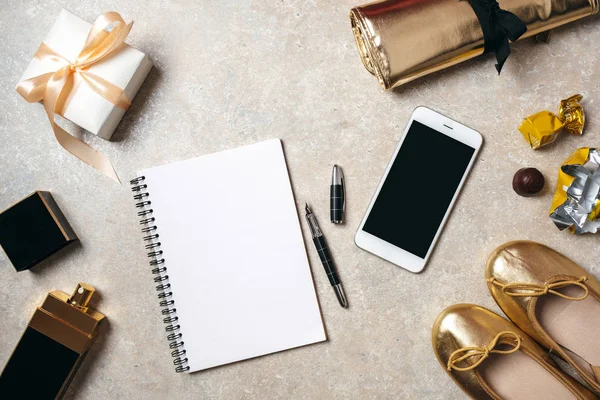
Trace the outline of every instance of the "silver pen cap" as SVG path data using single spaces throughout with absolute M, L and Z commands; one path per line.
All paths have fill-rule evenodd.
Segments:
M 345 179 L 341 168 L 337 164 L 333 166 L 332 176 L 332 180 L 330 188 L 330 221 L 335 224 L 339 224 L 343 223 L 345 207 Z
M 336 163 L 333 167 L 332 174 L 332 180 L 331 185 L 343 185 L 343 179 L 344 179 L 342 170 L 341 169 Z

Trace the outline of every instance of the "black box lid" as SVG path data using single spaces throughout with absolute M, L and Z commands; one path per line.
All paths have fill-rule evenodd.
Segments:
M 0 245 L 17 271 L 27 270 L 78 238 L 75 234 L 50 193 L 45 191 L 36 191 L 29 196 L 0 213 Z

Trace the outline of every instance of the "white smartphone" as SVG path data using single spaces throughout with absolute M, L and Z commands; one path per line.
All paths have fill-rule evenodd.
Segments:
M 476 131 L 461 124 L 426 107 L 418 107 L 414 111 L 402 137 L 386 170 L 355 236 L 355 243 L 361 248 L 412 272 L 417 273 L 424 268 L 452 208 L 482 144 L 482 136 Z

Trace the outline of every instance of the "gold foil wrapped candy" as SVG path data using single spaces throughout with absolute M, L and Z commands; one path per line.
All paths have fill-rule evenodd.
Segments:
M 580 148 L 569 157 L 560 167 L 555 195 L 550 210 L 550 218 L 560 230 L 568 229 L 574 234 L 595 233 L 600 227 L 600 151 L 593 148 Z
M 554 142 L 560 133 L 565 130 L 573 134 L 582 134 L 585 120 L 584 112 L 580 102 L 583 97 L 577 94 L 561 101 L 559 111 L 557 115 L 549 111 L 542 111 L 527 117 L 518 128 L 532 149 L 537 149 L 543 146 Z
M 355 7 L 350 11 L 350 18 L 361 58 L 368 71 L 375 75 L 384 88 L 389 89 L 480 55 L 486 50 L 484 30 L 470 2 L 481 3 L 481 0 L 472 1 L 458 0 L 383 0 Z M 526 38 L 593 14 L 598 11 L 598 0 L 501 0 L 496 4 L 487 5 L 492 8 L 498 7 L 515 15 L 525 24 L 527 31 L 519 37 Z

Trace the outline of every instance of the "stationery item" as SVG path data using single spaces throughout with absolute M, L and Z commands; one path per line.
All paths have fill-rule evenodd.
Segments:
M 549 111 L 541 111 L 525 118 L 521 125 L 518 128 L 527 142 L 529 143 L 532 149 L 537 149 L 543 146 L 554 142 L 562 131 L 565 130 L 573 134 L 581 135 L 583 132 L 585 117 L 583 109 L 580 103 L 583 97 L 578 94 L 574 95 L 561 101 L 558 113 L 557 115 Z
M 64 247 L 78 239 L 65 217 L 56 203 L 50 192 L 44 191 L 37 191 L 0 213 L 0 245 L 4 250 L 8 258 L 17 271 L 22 271 L 32 267 Z
M 334 165 L 332 173 L 332 182 L 330 188 L 330 219 L 332 223 L 337 224 L 343 223 L 345 207 L 345 183 L 343 173 L 341 169 L 338 165 Z
M 88 307 L 95 290 L 91 285 L 79 283 L 72 295 L 57 290 L 49 293 L 41 306 L 36 309 L 25 331 L 0 376 L 0 397 L 15 399 L 60 399 L 64 395 L 97 335 L 99 324 L 105 319 L 104 315 Z
M 277 139 L 141 171 L 138 178 L 131 181 L 150 262 L 167 331 L 177 372 L 192 372 L 326 340 L 325 333 L 300 227 L 281 142 Z
M 577 150 L 563 162 L 559 170 L 556 189 L 550 210 L 550 218 L 560 230 L 568 229 L 573 234 L 596 233 L 600 226 L 600 153 L 597 149 L 584 147 Z
M 73 136 L 55 123 L 55 114 L 60 115 L 84 129 L 105 139 L 109 139 L 153 65 L 146 55 L 124 43 L 133 23 L 126 24 L 117 12 L 108 12 L 101 15 L 92 25 L 67 11 L 62 10 L 53 26 L 32 59 L 17 86 L 17 92 L 29 102 L 37 102 L 42 100 L 50 123 L 59 144 L 69 152 L 113 179 L 119 181 L 108 158 Z
M 499 68 L 509 53 L 508 39 L 526 38 L 595 13 L 598 9 L 598 0 L 499 0 L 474 0 L 468 1 L 446 0 L 383 0 L 353 8 L 349 15 L 361 58 L 367 70 L 376 76 L 383 87 L 389 89 L 491 51 L 496 53 Z M 524 34 L 521 25 L 514 17 L 518 17 L 525 25 L 527 30 Z
M 342 307 L 347 308 L 348 304 L 345 294 L 330 252 L 322 232 L 318 224 L 314 215 L 307 204 L 305 206 L 305 216 L 310 229 L 313 241 L 330 283 L 333 288 L 339 302 Z

